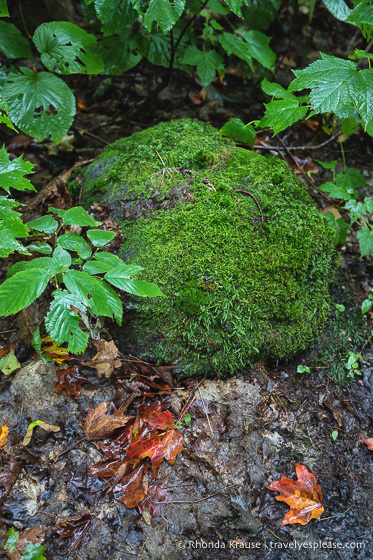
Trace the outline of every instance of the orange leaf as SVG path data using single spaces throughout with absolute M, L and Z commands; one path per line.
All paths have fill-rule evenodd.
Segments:
M 164 411 L 161 402 L 157 401 L 154 405 L 148 406 L 144 411 L 142 417 L 145 422 L 153 428 L 162 429 L 160 430 L 170 429 L 174 428 L 175 422 L 171 414 L 168 410 Z
M 134 508 L 145 498 L 148 488 L 147 475 L 150 469 L 150 465 L 146 463 L 141 463 L 120 479 L 122 480 L 114 487 L 114 496 L 116 500 L 124 503 L 127 508 Z
M 366 445 L 367 445 L 368 449 L 373 451 L 373 438 L 368 438 L 370 439 L 358 440 L 358 441 Z
M 183 449 L 183 438 L 180 432 L 174 429 L 173 429 L 145 440 L 140 440 L 132 444 L 129 448 L 127 454 L 127 458 L 140 460 L 148 456 L 151 459 L 153 468 L 152 471 L 152 479 L 156 476 L 163 459 L 165 459 L 172 465 L 174 464 L 178 453 Z
M 297 480 L 290 479 L 282 475 L 281 479 L 270 484 L 267 488 L 271 490 L 275 490 L 281 493 L 276 499 L 287 503 L 291 508 L 282 521 L 281 526 L 294 523 L 299 523 L 304 526 L 313 518 L 318 518 L 324 511 L 322 504 L 323 497 L 321 488 L 317 482 L 315 477 L 312 473 L 308 472 L 307 468 L 297 463 L 296 468 Z
M 3 426 L 0 427 L 0 447 L 3 447 L 6 443 L 9 432 L 7 425 L 7 421 Z
M 79 366 L 75 365 L 65 369 L 61 369 L 56 372 L 58 380 L 55 387 L 55 392 L 58 393 L 63 389 L 66 389 L 67 393 L 72 396 L 74 395 L 79 397 L 81 390 L 81 386 L 86 383 L 90 383 L 87 378 L 80 373 Z
M 124 415 L 122 411 L 117 411 L 110 415 L 106 414 L 108 406 L 108 402 L 102 402 L 96 407 L 90 406 L 87 413 L 87 417 L 83 426 L 83 430 L 88 440 L 104 439 L 111 434 L 117 429 L 125 426 L 132 417 Z

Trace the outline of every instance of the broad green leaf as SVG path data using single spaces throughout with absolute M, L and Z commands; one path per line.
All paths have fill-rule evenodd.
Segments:
M 9 74 L 8 79 L 3 88 L 2 95 L 9 106 L 9 116 L 14 124 L 24 132 L 39 140 L 41 140 L 50 135 L 53 142 L 57 143 L 65 136 L 71 125 L 75 114 L 75 98 L 69 87 L 59 77 L 47 72 L 37 73 L 28 68 L 20 67 L 20 72 Z
M 94 5 L 98 19 L 103 23 L 102 29 L 105 35 L 110 35 L 129 27 L 134 23 L 138 16 L 138 12 L 134 8 L 132 4 L 129 0 L 95 0 Z
M 349 210 L 351 219 L 350 225 L 351 223 L 351 225 L 357 221 L 360 217 L 366 213 L 366 208 L 364 204 L 364 203 L 354 200 L 350 200 L 345 204 L 345 209 Z
M 13 253 L 17 251 L 22 254 L 27 255 L 29 254 L 26 248 L 19 242 L 15 238 L 11 230 L 8 229 L 1 224 L 0 225 L 0 257 L 4 258 Z
M 120 325 L 122 324 L 123 312 L 123 306 L 121 301 L 119 297 L 116 293 L 111 286 L 108 285 L 104 280 L 98 279 L 99 283 L 105 292 L 111 309 L 115 318 L 116 322 Z
M 94 260 L 90 260 L 83 265 L 83 271 L 91 275 L 93 275 L 105 273 L 110 271 L 114 267 L 110 264 L 105 262 Z
M 32 58 L 33 56 L 28 41 L 17 28 L 16 26 L 8 22 L 0 21 L 0 51 L 4 53 L 7 58 Z
M 54 298 L 50 306 L 50 309 L 46 317 L 45 322 L 47 330 L 53 340 L 59 345 L 63 344 L 64 342 L 68 342 L 68 350 L 74 354 L 78 354 L 84 352 L 88 344 L 89 334 L 85 332 L 79 327 L 80 317 L 72 310 L 72 306 L 82 311 L 86 311 L 86 306 L 83 302 L 78 300 L 76 296 L 64 290 L 56 290 L 53 294 Z
M 369 226 L 365 226 L 358 232 L 357 236 L 359 240 L 359 244 L 361 253 L 361 257 L 363 257 L 373 252 L 373 230 L 368 227 Z
M 5 376 L 9 376 L 16 371 L 21 368 L 21 365 L 14 353 L 14 351 L 12 348 L 9 353 L 7 355 L 0 359 L 0 370 Z
M 103 73 L 111 75 L 120 75 L 137 65 L 142 60 L 142 55 L 139 51 L 138 36 L 132 34 L 130 29 L 126 29 L 119 31 L 118 35 L 104 37 L 100 44 L 104 65 Z
M 78 73 L 83 74 L 96 74 L 101 73 L 104 67 L 101 55 L 98 49 L 97 41 L 95 37 L 73 23 L 67 22 L 54 22 L 44 23 L 37 28 L 33 36 L 33 40 L 36 47 L 41 54 L 41 60 L 48 70 L 65 75 Z
M 250 48 L 248 44 L 241 37 L 231 34 L 233 33 L 224 32 L 219 38 L 221 46 L 227 53 L 229 55 L 233 54 L 239 58 L 243 60 L 253 69 L 252 62 L 252 58 Z
M 3 227 L 3 229 L 7 229 L 12 233 L 14 237 L 27 237 L 29 229 L 23 222 L 21 218 L 21 214 L 13 210 L 13 207 L 17 207 L 21 204 L 12 199 L 10 199 L 5 196 L 0 196 L 0 223 Z
M 36 190 L 29 180 L 23 177 L 25 175 L 33 172 L 32 169 L 36 166 L 33 164 L 23 160 L 23 156 L 10 161 L 9 156 L 4 146 L 0 150 L 0 187 L 9 193 L 11 187 L 12 188 L 22 191 L 29 189 L 30 190 L 37 191 Z
M 46 215 L 27 223 L 27 226 L 37 231 L 49 234 L 55 232 L 58 227 L 58 222 L 50 215 Z
M 0 99 L 0 124 L 3 124 L 16 132 L 18 132 L 16 128 L 14 126 L 7 114 L 9 110 L 9 108 L 5 101 L 1 98 Z
M 45 289 L 50 279 L 50 274 L 44 269 L 31 269 L 24 270 L 5 280 L 0 286 L 0 316 L 6 316 L 14 314 L 27 307 L 40 296 Z
M 165 33 L 169 31 L 175 24 L 182 14 L 185 8 L 185 0 L 162 0 L 150 0 L 149 5 L 143 20 L 143 24 L 148 31 L 151 31 L 153 23 L 155 23 L 156 28 L 161 30 Z
M 117 256 L 107 252 L 104 252 L 100 251 L 95 254 L 95 259 L 109 264 L 113 267 L 115 267 L 123 265 L 123 261 Z
M 95 227 L 101 224 L 97 222 L 93 217 L 88 214 L 84 208 L 80 207 L 73 207 L 65 212 L 62 217 L 63 223 L 66 225 L 74 225 Z
M 214 50 L 202 51 L 198 50 L 194 45 L 187 47 L 182 63 L 197 66 L 197 71 L 204 87 L 211 83 L 215 77 L 217 71 L 224 70 L 224 62 L 222 57 Z
M 369 300 L 370 299 L 365 299 L 362 304 L 361 308 L 362 314 L 364 314 L 368 312 L 371 308 L 373 304 L 373 301 Z
M 51 213 L 55 214 L 60 218 L 62 218 L 66 211 L 67 210 L 63 209 L 52 207 L 48 207 L 48 212 L 53 212 Z
M 337 199 L 344 200 L 349 200 L 352 198 L 352 194 L 346 189 L 346 187 L 340 184 L 338 185 L 332 182 L 327 182 L 319 186 L 319 189 L 325 192 L 329 192 L 330 197 Z
M 31 343 L 32 347 L 36 350 L 39 355 L 43 354 L 42 353 L 42 340 L 40 332 L 40 327 L 38 326 L 34 331 Z
M 252 125 L 249 124 L 245 125 L 239 118 L 235 118 L 228 122 L 220 129 L 220 133 L 225 136 L 235 139 L 237 141 L 245 143 L 252 147 L 255 142 L 255 131 Z
M 16 544 L 19 540 L 19 532 L 14 529 L 12 526 L 7 532 L 7 540 L 4 546 L 4 548 L 9 550 L 14 553 Z
M 96 229 L 92 229 L 87 231 L 87 236 L 91 242 L 95 247 L 102 247 L 106 245 L 113 239 L 116 237 L 116 233 L 112 232 L 113 231 L 108 231 Z
M 53 253 L 53 260 L 63 268 L 69 268 L 71 265 L 71 255 L 61 246 L 59 245 L 58 244 Z
M 91 260 L 84 264 L 83 269 L 86 272 L 90 274 L 98 274 L 110 272 L 116 270 L 118 275 L 122 274 L 126 277 L 130 277 L 134 274 L 142 270 L 142 267 L 135 265 L 125 265 L 122 260 L 115 256 L 108 253 L 106 254 L 109 256 L 108 260 L 107 258 L 102 259 L 102 253 L 98 260 Z M 113 261 L 110 257 L 113 257 L 114 257 Z M 118 262 L 114 259 L 118 259 Z M 95 256 L 97 257 L 97 253 Z
M 131 294 L 144 297 L 148 296 L 149 297 L 163 296 L 163 295 L 159 288 L 154 284 L 145 281 L 141 281 L 130 279 L 127 272 L 123 269 L 122 271 L 119 267 L 105 274 L 104 278 L 113 285 L 118 288 Z
M 323 0 L 324 4 L 331 14 L 339 20 L 342 21 L 346 21 L 350 14 L 351 10 L 346 4 L 344 0 Z
M 347 201 L 353 199 L 357 199 L 358 195 L 357 189 L 366 185 L 366 182 L 360 170 L 353 168 L 348 168 L 346 173 L 339 172 L 335 179 L 335 184 L 331 182 L 327 182 L 319 187 L 323 191 L 329 192 L 331 197 Z
M 43 270 L 47 274 L 51 276 L 59 273 L 63 271 L 63 267 L 59 264 L 51 257 L 41 257 L 28 261 L 21 261 L 14 264 L 9 270 L 7 274 L 7 278 L 11 278 L 13 276 L 18 272 L 30 269 L 36 269 Z
M 299 106 L 299 103 L 295 97 L 292 99 L 273 100 L 269 104 L 265 104 L 266 109 L 266 113 L 259 123 L 262 128 L 268 126 L 273 127 L 274 134 L 280 132 L 305 117 L 308 111 L 308 108 L 303 106 Z
M 106 292 L 98 280 L 92 277 L 85 272 L 75 270 L 71 270 L 64 274 L 64 283 L 69 292 L 77 296 L 81 302 L 88 306 L 93 314 L 97 316 L 104 316 L 113 317 L 113 312 Z
M 226 0 L 226 2 L 231 11 L 236 15 L 240 17 L 242 17 L 241 7 L 249 5 L 249 0 Z
M 218 0 L 209 0 L 207 4 L 207 8 L 216 13 L 222 15 L 227 15 L 229 14 L 229 10 L 225 7 L 223 3 Z
M 373 69 L 365 69 L 357 73 L 350 87 L 351 95 L 356 105 L 357 110 L 362 119 L 365 129 L 366 129 L 369 122 L 373 116 Z
M 266 94 L 276 98 L 283 99 L 293 99 L 295 98 L 294 94 L 290 92 L 284 88 L 280 85 L 274 82 L 270 82 L 265 78 L 261 83 L 261 88 Z
M 53 251 L 52 250 L 51 246 L 47 243 L 43 242 L 35 242 L 27 246 L 27 250 L 30 251 L 38 252 L 44 254 L 49 254 Z
M 88 259 L 91 255 L 91 248 L 82 236 L 70 233 L 60 236 L 57 240 L 57 244 L 67 250 L 76 252 L 84 259 Z
M 261 65 L 268 69 L 272 69 L 275 63 L 276 55 L 272 50 L 269 45 L 270 41 L 270 37 L 264 34 L 259 31 L 253 30 L 247 31 L 241 30 L 237 30 L 240 34 L 246 41 L 248 45 L 248 51 L 251 57 L 258 61 Z
M 105 279 L 110 282 L 114 285 L 116 285 L 112 280 L 125 278 L 126 279 L 130 278 L 134 274 L 143 269 L 136 265 L 130 265 L 122 264 L 121 266 L 117 266 L 107 273 L 105 275 Z M 119 287 L 121 286 L 116 286 Z
M 7 0 L 0 0 L 0 17 L 9 17 L 9 13 L 7 5 Z
M 36 544 L 28 544 L 25 549 L 23 554 L 22 555 L 21 560 L 46 560 L 46 559 L 45 555 L 44 557 L 45 547 L 39 543 L 34 543 Z
M 371 2 L 364 1 L 360 3 L 352 10 L 347 19 L 348 22 L 358 26 L 365 25 L 369 25 L 367 26 L 373 27 L 373 6 Z
M 372 59 L 373 57 L 373 53 L 370 53 L 359 49 L 355 49 L 354 54 L 349 56 L 350 59 L 361 59 L 368 58 Z

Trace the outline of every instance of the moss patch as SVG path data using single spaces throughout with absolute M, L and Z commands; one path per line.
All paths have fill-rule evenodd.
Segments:
M 304 185 L 294 177 L 286 164 L 274 158 L 268 158 L 237 147 L 211 127 L 198 121 L 185 120 L 164 123 L 113 144 L 86 170 L 82 186 L 83 204 L 88 205 L 93 201 L 103 201 L 110 205 L 117 218 L 121 218 L 126 241 L 120 254 L 125 261 L 142 265 L 144 269 L 143 278 L 158 284 L 167 297 L 150 300 L 131 299 L 128 303 L 127 321 L 118 336 L 131 352 L 179 365 L 180 370 L 193 374 L 215 371 L 220 374 L 231 374 L 259 359 L 287 359 L 309 346 L 322 329 L 329 312 L 328 286 L 334 270 L 333 233 L 308 194 Z M 259 202 L 264 218 L 252 197 L 237 190 L 251 192 Z

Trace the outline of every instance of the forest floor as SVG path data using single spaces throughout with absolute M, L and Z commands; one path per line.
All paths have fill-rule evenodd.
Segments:
M 109 560 L 238 559 L 254 558 L 283 559 L 373 559 L 373 475 L 371 451 L 357 440 L 372 437 L 373 368 L 372 317 L 361 320 L 361 303 L 373 289 L 372 261 L 360 259 L 355 234 L 351 234 L 341 250 L 341 270 L 332 289 L 332 303 L 346 306 L 344 316 L 335 308 L 325 329 L 314 347 L 288 364 L 258 364 L 229 380 L 206 379 L 195 393 L 195 399 L 188 411 L 191 417 L 190 425 L 183 424 L 184 450 L 178 455 L 174 466 L 164 463 L 154 483 L 145 513 L 116 501 L 103 480 L 87 476 L 89 467 L 104 457 L 96 445 L 85 438 L 81 427 L 89 407 L 110 400 L 118 407 L 131 393 L 122 391 L 118 378 L 145 374 L 133 361 L 109 379 L 97 379 L 96 369 L 82 367 L 89 383 L 83 385 L 79 399 L 63 391 L 55 393 L 56 373 L 62 366 L 33 355 L 29 330 L 41 320 L 43 303 L 14 318 L 0 319 L 0 349 L 12 343 L 23 367 L 8 379 L 0 379 L 0 426 L 7 421 L 10 435 L 0 454 L 0 552 L 5 542 L 7 529 L 13 527 L 20 532 L 37 524 L 49 527 L 45 543 L 47 559 Z M 189 117 L 198 118 L 219 127 L 233 116 L 248 122 L 261 116 L 263 99 L 237 68 L 230 69 L 223 83 L 215 83 L 204 90 L 190 77 L 177 72 L 159 95 L 137 112 L 134 108 L 156 86 L 158 77 L 146 63 L 120 77 L 103 79 L 69 78 L 79 100 L 77 117 L 71 132 L 58 146 L 35 141 L 22 134 L 2 138 L 8 151 L 16 157 L 23 154 L 38 167 L 31 178 L 40 195 L 22 195 L 28 220 L 35 218 L 66 196 L 63 180 L 52 180 L 74 164 L 93 160 L 107 144 L 163 120 Z M 316 161 L 338 160 L 337 172 L 343 168 L 340 145 L 335 139 L 318 149 L 311 147 L 329 140 L 318 119 L 293 126 L 280 140 L 262 132 L 255 150 L 283 157 L 305 181 L 321 210 L 328 204 L 316 187 L 330 178 L 328 174 Z M 267 486 L 282 475 L 293 477 L 296 462 L 306 466 L 315 476 L 323 491 L 325 512 L 319 519 L 304 526 L 296 524 L 279 527 L 289 506 L 277 501 Z M 329 30 L 326 20 L 311 37 L 306 17 L 295 33 L 296 51 L 278 38 L 275 48 L 280 58 L 276 76 L 285 87 L 291 79 L 294 58 L 307 63 L 320 51 L 334 53 L 338 50 L 338 29 Z M 347 166 L 360 168 L 373 194 L 373 145 L 359 132 L 343 142 Z M 201 379 L 174 379 L 171 390 L 162 392 L 163 404 L 176 418 Z M 75 532 L 76 546 L 54 532 L 58 518 L 84 515 L 82 525 Z M 350 381 L 341 363 L 349 349 L 362 354 L 361 375 Z M 27 447 L 20 445 L 30 423 L 40 419 L 61 428 L 59 433 L 37 432 Z M 311 368 L 311 375 L 296 372 L 300 364 Z M 131 413 L 142 399 L 137 398 L 127 411 Z M 95 354 L 93 346 L 84 358 L 89 359 Z

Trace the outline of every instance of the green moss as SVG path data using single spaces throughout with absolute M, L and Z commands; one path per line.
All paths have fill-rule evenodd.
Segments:
M 88 168 L 83 183 L 83 201 L 87 206 L 92 200 L 108 202 L 117 217 L 127 217 L 122 224 L 126 241 L 120 254 L 126 262 L 141 264 L 144 268 L 143 278 L 158 284 L 167 297 L 150 300 L 133 300 L 128 306 L 126 326 L 119 334 L 122 345 L 126 343 L 133 353 L 148 353 L 148 358 L 178 363 L 181 370 L 194 374 L 215 370 L 218 374 L 231 374 L 259 359 L 287 359 L 309 346 L 322 329 L 329 312 L 328 286 L 333 270 L 333 233 L 309 196 L 304 185 L 294 177 L 284 162 L 237 148 L 211 127 L 197 121 L 184 120 L 164 123 L 113 144 Z M 264 218 L 252 197 L 236 190 L 250 191 L 259 202 Z

